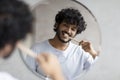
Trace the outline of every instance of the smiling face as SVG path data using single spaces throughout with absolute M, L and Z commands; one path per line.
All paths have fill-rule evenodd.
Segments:
M 63 9 L 56 14 L 55 19 L 54 30 L 56 33 L 56 35 L 61 42 L 66 43 L 70 41 L 71 40 L 70 37 L 72 37 L 72 38 L 76 36 L 76 34 L 79 34 L 86 29 L 86 24 L 83 17 L 79 11 L 79 10 L 72 8 L 65 8 L 67 9 Z
M 64 43 L 69 43 L 67 42 L 71 41 L 70 37 L 74 38 L 77 32 L 77 28 L 76 25 L 68 24 L 65 22 L 63 22 L 57 26 L 56 29 L 57 29 L 56 34 L 59 40 Z

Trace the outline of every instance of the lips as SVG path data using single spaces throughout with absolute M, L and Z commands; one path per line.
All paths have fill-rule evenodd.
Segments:
M 62 34 L 65 38 L 69 38 L 69 36 L 66 32 L 62 32 Z

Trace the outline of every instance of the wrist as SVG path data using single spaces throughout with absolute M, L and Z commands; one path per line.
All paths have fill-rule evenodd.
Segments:
M 92 56 L 94 59 L 97 55 L 97 52 L 94 50 L 90 50 L 89 52 Z

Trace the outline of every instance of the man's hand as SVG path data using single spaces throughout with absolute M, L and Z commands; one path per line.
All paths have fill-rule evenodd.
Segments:
M 98 54 L 94 49 L 95 48 L 93 48 L 91 43 L 87 41 L 83 41 L 83 40 L 78 44 L 82 46 L 83 50 L 91 54 L 94 59 Z
M 39 64 L 45 73 L 50 76 L 53 80 L 64 80 L 64 79 L 60 65 L 56 56 L 52 54 L 48 53 L 41 53 L 41 54 L 37 56 L 37 60 Z

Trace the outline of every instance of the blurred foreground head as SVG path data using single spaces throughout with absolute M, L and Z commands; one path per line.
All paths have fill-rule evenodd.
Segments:
M 19 40 L 24 39 L 27 33 L 31 33 L 32 32 L 33 22 L 33 16 L 27 4 L 20 0 L 0 0 L 0 57 L 2 57 L 6 58 L 10 55 L 14 48 L 16 44 Z

